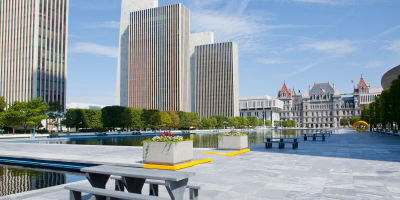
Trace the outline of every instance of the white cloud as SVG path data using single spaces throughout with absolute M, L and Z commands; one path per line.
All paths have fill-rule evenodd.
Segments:
M 400 51 L 400 40 L 395 40 L 393 41 L 388 41 L 389 45 L 383 47 L 380 49 L 383 49 L 395 51 Z
M 78 42 L 69 47 L 68 51 L 72 53 L 86 53 L 96 55 L 100 55 L 114 58 L 118 58 L 118 47 L 106 46 L 101 45 L 93 43 L 79 42 Z
M 92 28 L 114 28 L 119 29 L 120 27 L 120 22 L 114 21 L 106 21 L 102 22 L 97 22 L 87 25 L 87 27 Z
M 280 64 L 288 62 L 286 61 L 285 61 L 277 59 L 261 59 L 257 62 L 269 65 L 270 64 Z
M 385 31 L 384 31 L 381 33 L 375 36 L 374 38 L 380 37 L 391 33 L 394 31 L 395 31 L 400 28 L 400 24 L 398 25 L 393 27 Z
M 380 67 L 385 65 L 385 62 L 381 61 L 372 61 L 370 62 L 366 65 L 363 67 L 368 68 L 373 68 Z
M 352 53 L 358 50 L 359 49 L 355 46 L 354 46 L 356 42 L 348 40 L 335 40 L 331 41 L 322 41 L 305 44 L 300 45 L 299 48 L 302 50 L 312 50 L 321 52 L 329 54 L 331 56 L 337 57 Z

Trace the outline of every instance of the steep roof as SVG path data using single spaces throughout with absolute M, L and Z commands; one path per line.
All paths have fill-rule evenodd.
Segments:
M 309 98 L 309 94 L 305 89 L 304 95 L 303 93 L 303 98 Z
M 360 89 L 361 85 L 365 85 L 364 86 L 366 89 L 368 94 L 369 90 L 369 89 L 362 76 L 362 75 L 361 73 L 361 77 L 357 87 L 354 93 L 359 93 L 359 87 Z
M 340 97 L 341 96 L 338 90 L 339 89 L 336 89 L 334 95 L 332 96 L 339 96 Z
M 310 95 L 313 94 L 320 94 L 322 92 L 321 89 L 325 90 L 325 94 L 326 93 L 334 94 L 335 93 L 333 89 L 330 85 L 329 83 L 317 83 L 319 84 L 314 84 L 314 85 L 310 91 L 309 93 Z
M 290 99 L 291 95 L 289 91 L 286 86 L 285 82 L 285 80 L 282 88 L 279 92 L 278 98 L 281 98 L 281 95 L 282 91 L 285 91 L 287 95 L 288 99 L 289 97 Z

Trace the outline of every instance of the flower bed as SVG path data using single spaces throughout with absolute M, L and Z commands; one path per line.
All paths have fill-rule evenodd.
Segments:
M 150 139 L 143 141 L 143 158 L 145 163 L 147 164 L 170 165 L 174 165 L 193 160 L 193 141 L 189 140 L 185 140 L 182 136 L 178 136 L 166 133 L 167 134 L 161 134 L 160 136 L 156 136 Z
M 248 146 L 248 136 L 245 134 L 239 133 L 235 131 L 230 131 L 230 132 L 218 136 L 218 149 L 225 150 L 239 150 L 246 149 Z

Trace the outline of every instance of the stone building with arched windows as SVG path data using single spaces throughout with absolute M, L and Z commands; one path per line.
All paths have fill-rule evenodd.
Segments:
M 303 95 L 297 94 L 294 89 L 288 89 L 285 83 L 280 91 L 279 90 L 277 99 L 283 101 L 283 108 L 279 114 L 281 120 L 292 120 L 296 121 L 297 127 L 314 128 L 325 128 L 339 126 L 340 119 L 345 118 L 349 119 L 361 116 L 361 111 L 363 107 L 376 100 L 376 97 L 380 95 L 382 88 L 372 88 L 366 84 L 362 76 L 357 86 L 354 86 L 354 92 L 350 94 L 340 94 L 338 90 L 335 86 L 335 84 L 323 83 L 314 84 L 313 87 L 309 86 L 309 90 L 305 91 Z

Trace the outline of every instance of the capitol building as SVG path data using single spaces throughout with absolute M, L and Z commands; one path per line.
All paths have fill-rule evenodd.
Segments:
M 357 86 L 354 86 L 354 92 L 350 94 L 340 94 L 338 90 L 335 86 L 335 84 L 323 83 L 314 84 L 313 86 L 309 86 L 309 90 L 302 95 L 296 93 L 294 89 L 288 89 L 285 83 L 280 91 L 279 90 L 277 99 L 283 101 L 283 108 L 279 113 L 280 120 L 292 120 L 296 121 L 296 127 L 313 128 L 323 128 L 339 126 L 340 119 L 345 118 L 349 119 L 356 117 L 360 117 L 362 108 L 375 100 L 377 96 L 379 96 L 382 91 L 382 87 L 376 88 L 371 88 L 371 86 L 366 84 L 362 76 Z

